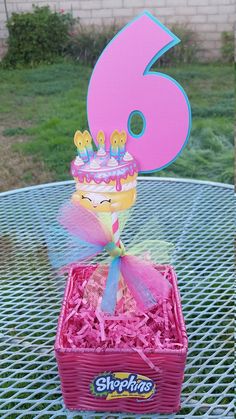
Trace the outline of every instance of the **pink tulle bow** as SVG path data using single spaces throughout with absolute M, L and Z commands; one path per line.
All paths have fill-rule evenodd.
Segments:
M 130 255 L 126 255 L 121 258 L 121 273 L 131 293 L 136 301 L 138 307 L 142 310 L 149 310 L 156 305 L 158 301 L 168 299 L 170 295 L 171 290 L 171 286 L 168 280 L 165 279 L 162 274 L 155 269 L 151 262 L 142 260 L 138 257 Z
M 117 256 L 111 252 L 113 259 L 109 268 L 108 277 L 103 295 L 102 306 L 106 307 L 109 313 L 114 313 L 116 302 L 116 295 L 112 294 L 117 292 L 120 271 L 139 309 L 144 311 L 152 309 L 158 302 L 168 299 L 170 295 L 171 287 L 169 281 L 164 278 L 162 274 L 155 269 L 151 262 L 132 255 Z M 96 248 L 89 248 L 89 254 L 93 255 L 103 251 L 107 247 L 108 243 L 113 244 L 112 234 L 93 212 L 86 209 L 80 205 L 66 204 L 61 210 L 58 219 L 61 225 L 68 230 L 69 233 L 93 246 L 99 246 Z M 82 248 L 80 261 L 83 255 Z
M 91 243 L 96 245 L 105 246 L 112 241 L 112 236 L 110 231 L 106 227 L 92 211 L 86 209 L 80 205 L 66 204 L 61 209 L 58 218 L 58 220 L 62 226 L 66 228 L 69 232 L 71 234 L 78 237 L 86 242 Z

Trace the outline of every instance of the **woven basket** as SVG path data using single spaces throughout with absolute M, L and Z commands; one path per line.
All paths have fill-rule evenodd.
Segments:
M 87 410 L 117 412 L 131 412 L 140 414 L 145 413 L 173 413 L 178 411 L 180 407 L 180 397 L 187 352 L 187 339 L 186 330 L 182 313 L 179 293 L 177 287 L 177 281 L 175 273 L 171 266 L 168 267 L 170 272 L 169 279 L 172 285 L 172 295 L 174 307 L 174 318 L 175 324 L 178 330 L 180 349 L 158 349 L 146 355 L 157 368 L 154 370 L 142 359 L 138 353 L 133 351 L 109 349 L 104 353 L 99 353 L 89 349 L 82 349 L 78 348 L 74 349 L 62 347 L 62 331 L 63 323 L 67 315 L 67 303 L 73 290 L 75 278 L 74 269 L 79 269 L 78 265 L 70 270 L 61 311 L 59 319 L 55 344 L 55 351 L 61 382 L 62 392 L 65 404 L 69 409 L 76 410 Z M 132 374 L 138 374 L 147 377 L 155 383 L 155 392 L 150 399 L 131 398 L 131 397 L 108 400 L 103 397 L 96 397 L 91 391 L 91 384 L 96 376 L 108 371 L 113 373 L 118 372 L 124 372 Z M 162 271 L 168 266 L 155 266 L 158 270 Z

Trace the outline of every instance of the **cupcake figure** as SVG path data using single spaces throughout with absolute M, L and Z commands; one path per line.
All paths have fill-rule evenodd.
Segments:
M 72 163 L 71 168 L 71 172 L 76 182 L 76 192 L 73 194 L 72 201 L 81 205 L 95 212 L 110 212 L 112 213 L 128 209 L 135 203 L 136 197 L 136 180 L 138 172 L 138 167 L 134 158 L 127 151 L 119 161 L 119 138 L 123 136 L 126 141 L 126 134 L 123 130 L 120 134 L 116 129 L 111 136 L 111 153 L 105 152 L 105 135 L 103 131 L 99 131 L 96 137 L 99 145 L 98 151 L 88 162 L 81 165 L 77 165 L 76 158 Z M 124 142 L 121 149 L 124 149 Z

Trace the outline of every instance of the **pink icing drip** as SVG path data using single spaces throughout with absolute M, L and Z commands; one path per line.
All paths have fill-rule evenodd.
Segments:
M 135 164 L 133 164 L 128 167 L 127 166 L 127 171 L 126 173 L 121 175 L 117 174 L 113 175 L 108 175 L 107 178 L 99 178 L 101 179 L 96 178 L 96 172 L 88 173 L 76 173 L 78 174 L 73 176 L 78 177 L 80 183 L 84 183 L 85 179 L 89 184 L 92 180 L 93 181 L 97 184 L 104 182 L 109 185 L 110 181 L 115 181 L 116 183 L 116 188 L 117 192 L 122 190 L 121 179 L 127 179 L 128 175 L 133 176 L 135 172 L 136 173 L 139 173 Z M 72 161 L 72 171 L 74 171 L 74 166 Z
M 122 189 L 121 182 L 121 178 L 119 177 L 117 177 L 116 182 L 116 190 L 119 191 Z

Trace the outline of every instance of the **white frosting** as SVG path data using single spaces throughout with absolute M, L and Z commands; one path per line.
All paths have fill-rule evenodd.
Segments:
M 132 161 L 133 159 L 133 158 L 129 152 L 126 152 L 123 158 L 124 161 Z
M 76 166 L 80 166 L 84 164 L 84 161 L 79 157 L 81 156 L 77 156 L 74 162 L 74 163 Z
M 97 154 L 98 158 L 100 156 L 105 156 L 106 154 L 106 152 L 104 148 L 99 148 L 99 149 L 96 154 Z
M 118 164 L 117 160 L 113 157 L 111 157 L 108 162 L 107 165 L 110 167 L 114 167 L 118 166 Z
M 90 166 L 89 167 L 93 169 L 99 169 L 100 168 L 100 164 L 95 160 L 94 159 L 90 162 Z

